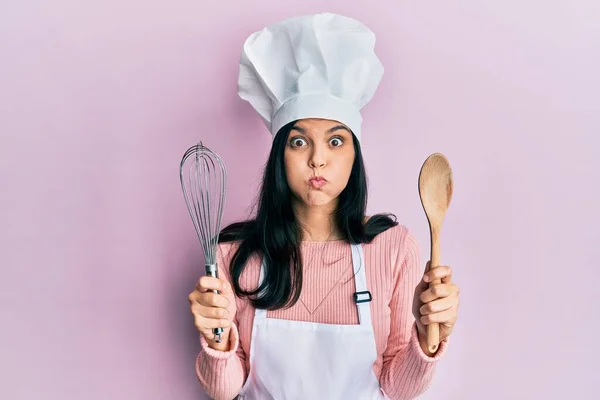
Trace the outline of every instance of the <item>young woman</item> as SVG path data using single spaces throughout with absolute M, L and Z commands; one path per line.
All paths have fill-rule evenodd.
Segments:
M 366 217 L 367 185 L 360 145 L 361 129 L 360 109 L 371 99 L 384 71 L 373 52 L 374 36 L 366 27 L 353 19 L 331 14 L 318 14 L 290 19 L 269 26 L 247 38 L 240 62 L 239 94 L 256 109 L 273 135 L 273 144 L 265 170 L 255 218 L 230 225 L 221 232 L 217 254 L 220 278 L 202 277 L 189 297 L 196 326 L 200 332 L 201 348 L 196 367 L 201 386 L 213 399 L 412 399 L 426 390 L 432 381 L 435 365 L 446 351 L 448 338 L 457 319 L 459 289 L 451 280 L 451 267 L 441 266 L 422 274 L 418 245 L 408 229 L 387 213 Z M 439 322 L 441 343 L 435 355 L 427 350 L 427 324 Z M 225 328 L 220 343 L 212 336 L 214 327 Z M 442 282 L 430 288 L 428 282 L 438 279 Z

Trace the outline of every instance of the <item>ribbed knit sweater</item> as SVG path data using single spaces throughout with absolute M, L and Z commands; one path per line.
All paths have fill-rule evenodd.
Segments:
M 373 368 L 383 391 L 392 400 L 412 399 L 427 390 L 432 381 L 436 363 L 444 354 L 448 345 L 447 340 L 442 341 L 435 356 L 429 357 L 422 350 L 419 344 L 416 326 L 412 311 L 414 291 L 423 274 L 418 243 L 408 229 L 402 225 L 396 225 L 376 237 L 371 243 L 363 244 L 368 290 L 372 293 L 371 314 L 378 356 Z M 355 290 L 350 244 L 343 240 L 328 241 L 301 241 L 301 255 L 303 262 L 303 287 L 299 301 L 290 308 L 267 312 L 267 318 L 272 318 L 333 324 L 359 324 L 358 313 L 353 297 Z M 248 376 L 252 328 L 255 310 L 247 299 L 236 298 L 237 310 L 230 333 L 230 351 L 224 352 L 210 348 L 202 335 L 200 335 L 201 349 L 196 362 L 196 372 L 202 388 L 212 398 L 218 400 L 236 398 Z M 260 257 L 254 255 L 249 260 L 240 280 L 242 288 L 257 288 L 261 263 Z M 236 248 L 237 242 L 219 244 L 217 254 L 220 277 L 230 280 L 228 267 Z

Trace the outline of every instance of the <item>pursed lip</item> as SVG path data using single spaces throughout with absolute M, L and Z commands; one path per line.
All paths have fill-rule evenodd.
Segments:
M 320 181 L 327 182 L 327 179 L 323 178 L 325 177 L 319 176 L 314 176 L 310 178 L 309 181 L 313 181 L 320 182 Z

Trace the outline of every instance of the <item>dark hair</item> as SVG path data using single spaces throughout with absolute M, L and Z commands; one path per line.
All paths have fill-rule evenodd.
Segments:
M 300 296 L 302 285 L 302 264 L 300 252 L 300 226 L 294 215 L 291 200 L 292 194 L 287 182 L 284 164 L 284 152 L 290 132 L 296 121 L 281 128 L 273 140 L 271 151 L 265 167 L 262 183 L 262 188 L 259 194 L 256 214 L 254 219 L 230 224 L 219 233 L 219 242 L 241 241 L 229 266 L 232 283 L 237 296 L 249 298 L 254 307 L 273 310 L 294 305 Z M 359 143 L 353 133 L 355 157 L 347 187 L 340 193 L 335 218 L 338 228 L 346 241 L 352 244 L 369 243 L 380 233 L 398 224 L 393 214 L 379 214 L 371 216 L 365 224 L 365 214 L 367 203 L 367 179 Z M 245 290 L 240 287 L 240 277 L 245 268 L 248 258 L 255 252 L 264 258 L 265 268 L 263 283 L 254 289 Z

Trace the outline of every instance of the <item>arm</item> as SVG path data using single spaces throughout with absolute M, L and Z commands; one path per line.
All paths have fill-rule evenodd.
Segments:
M 229 346 L 223 351 L 217 350 L 210 347 L 204 336 L 200 333 L 200 340 L 201 346 L 199 354 L 196 361 L 196 373 L 202 389 L 212 398 L 216 400 L 229 400 L 235 398 L 239 393 L 247 377 L 246 364 L 246 355 L 240 344 L 239 337 L 237 315 L 234 316 L 231 328 L 227 334 L 222 337 L 229 342 Z M 217 251 L 217 261 L 219 268 L 220 277 L 227 280 L 231 283 L 228 272 L 229 258 L 225 259 L 222 254 L 221 244 Z
M 380 380 L 382 388 L 391 400 L 397 400 L 412 399 L 426 391 L 432 382 L 435 370 L 436 362 L 441 359 L 447 348 L 447 341 L 442 341 L 436 354 L 430 356 L 423 351 L 412 312 L 412 304 L 415 289 L 422 277 L 420 262 L 420 252 L 418 244 L 409 231 L 403 237 L 403 243 L 399 244 L 400 251 L 397 259 L 393 266 L 394 287 L 390 304 L 391 318 L 390 331 L 387 347 L 383 355 L 383 366 Z M 424 341 L 422 345 L 426 348 Z
M 221 351 L 210 348 L 204 337 L 200 334 L 201 349 L 196 361 L 196 371 L 198 379 L 202 388 L 212 399 L 219 400 L 230 400 L 235 398 L 239 393 L 246 379 L 245 354 L 239 344 L 239 336 L 235 321 L 231 328 L 229 335 L 230 350 L 226 351 Z

